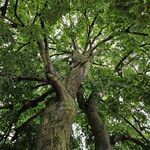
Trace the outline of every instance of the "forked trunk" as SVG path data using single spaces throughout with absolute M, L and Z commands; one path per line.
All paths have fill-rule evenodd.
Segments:
M 76 94 L 80 85 L 86 74 L 89 68 L 89 64 L 90 64 L 87 60 L 85 63 L 77 65 L 77 66 L 73 68 L 69 75 L 68 75 L 64 81 L 64 84 L 58 81 L 53 86 L 57 96 L 60 97 L 56 100 L 52 101 L 51 100 L 43 113 L 42 120 L 41 124 L 40 124 L 37 136 L 36 146 L 36 150 L 69 150 L 70 144 L 70 134 L 71 126 L 75 117 L 76 114 L 75 103 L 74 99 L 76 98 Z M 53 81 L 57 81 L 57 79 L 53 78 Z
M 43 113 L 42 119 L 37 136 L 36 146 L 36 150 L 69 150 L 70 144 L 69 146 L 70 140 L 70 134 L 71 126 L 73 122 L 75 115 L 75 105 L 72 99 L 69 99 L 67 103 L 60 101 L 62 102 L 54 102 L 49 103 L 49 104 Z

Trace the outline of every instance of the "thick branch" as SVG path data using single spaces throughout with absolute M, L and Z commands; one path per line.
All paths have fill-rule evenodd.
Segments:
M 15 133 L 11 140 L 12 141 L 16 140 L 19 134 L 24 131 L 27 127 L 27 126 L 31 124 L 32 121 L 42 113 L 44 109 L 40 109 L 42 110 L 39 110 L 36 114 L 32 115 L 29 119 L 20 126 L 15 129 Z
M 65 87 L 56 73 L 56 72 L 53 68 L 50 58 L 49 53 L 48 38 L 46 34 L 43 34 L 43 39 L 42 39 L 37 42 L 40 52 L 41 57 L 43 61 L 44 65 L 45 74 L 47 79 L 48 83 L 52 85 L 52 87 L 56 94 L 58 100 L 60 100 L 64 101 L 66 96 L 67 96 L 67 92 L 65 88 Z M 42 19 L 41 17 L 40 21 L 42 30 L 43 29 L 45 28 L 45 24 L 43 20 Z
M 47 39 L 48 38 L 44 37 L 44 41 L 40 40 L 38 43 L 39 48 L 40 50 L 40 54 L 42 59 L 44 63 L 44 67 L 45 73 L 47 80 L 48 83 L 52 85 L 52 87 L 55 92 L 57 96 L 57 99 L 62 100 L 64 100 L 64 91 L 67 89 L 64 89 L 64 85 L 63 85 L 58 77 L 55 72 L 51 63 L 48 51 L 48 46 Z
M 47 96 L 53 93 L 53 90 L 49 89 L 51 90 L 49 90 L 40 96 L 35 98 L 34 100 L 27 101 L 17 112 L 17 116 L 19 116 L 19 115 L 27 110 L 32 107 L 32 108 L 37 106 L 39 102 L 40 102 L 44 101 Z
M 69 74 L 65 79 L 65 83 L 66 87 L 69 92 L 69 93 L 72 97 L 76 97 L 77 92 L 81 84 L 81 83 L 85 77 L 89 69 L 90 65 L 90 58 L 86 58 L 88 59 L 84 59 L 83 61 L 81 60 L 79 61 L 78 59 L 77 63 L 72 69 Z
M 98 113 L 96 109 L 96 107 L 94 101 L 94 93 L 91 93 L 91 94 L 88 100 L 86 105 L 87 109 L 85 111 L 87 117 L 89 121 L 89 123 L 92 129 L 92 132 L 95 138 L 95 150 L 109 150 L 110 148 L 109 134 L 108 133 L 105 126 Z
M 81 85 L 77 93 L 77 101 L 80 109 L 84 112 L 86 108 L 86 100 L 83 95 L 84 95 L 84 89 L 82 85 Z
M 4 16 L 6 15 L 7 7 L 8 9 L 8 4 L 9 0 L 5 0 L 5 1 L 4 5 L 0 8 L 1 12 L 1 15 Z
M 5 73 L 0 72 L 0 76 L 3 77 L 7 77 L 11 79 L 11 80 L 18 81 L 31 81 L 44 82 L 48 82 L 43 78 L 34 77 L 26 76 L 16 76 L 8 74 L 3 74 Z
M 43 37 L 43 39 L 42 39 L 37 42 L 40 52 L 41 57 L 44 63 L 44 67 L 45 71 L 46 74 L 50 73 L 50 74 L 54 75 L 54 72 L 53 67 L 50 60 L 49 53 L 48 38 L 46 34 L 44 34 Z M 44 22 L 41 18 L 40 20 L 41 27 L 44 31 L 45 26 Z
M 130 141 L 138 145 L 139 145 L 144 148 L 145 146 L 145 145 L 142 141 L 141 143 L 141 139 L 137 139 L 132 137 L 129 135 L 122 135 L 118 136 L 112 136 L 110 137 L 111 141 L 111 144 L 114 145 L 118 142 L 126 141 Z

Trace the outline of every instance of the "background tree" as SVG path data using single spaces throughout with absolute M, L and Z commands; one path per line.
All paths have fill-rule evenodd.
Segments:
M 1 149 L 35 149 L 52 150 L 56 149 L 60 150 L 73 149 L 83 149 L 81 140 L 78 139 L 78 134 L 74 135 L 71 131 L 71 125 L 75 122 L 76 127 L 79 127 L 86 140 L 87 149 L 106 150 L 114 149 L 149 149 L 150 145 L 150 138 L 149 113 L 150 107 L 149 103 L 150 83 L 150 54 L 149 50 L 150 44 L 149 36 L 150 6 L 150 2 L 141 0 L 127 1 L 113 0 L 109 1 L 97 0 L 52 0 L 48 1 L 42 0 L 37 1 L 35 0 L 6 0 L 1 2 L 0 29 L 0 84 L 1 88 L 0 114 L 1 121 L 0 128 L 0 133 Z

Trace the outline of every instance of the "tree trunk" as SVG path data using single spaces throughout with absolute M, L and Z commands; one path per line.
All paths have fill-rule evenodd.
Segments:
M 94 100 L 93 96 L 94 97 L 93 93 L 89 96 L 88 100 L 85 100 L 83 96 L 83 92 L 82 88 L 81 88 L 78 93 L 77 98 L 79 105 L 80 109 L 82 109 L 86 116 L 88 120 L 89 125 L 91 126 L 91 130 L 94 137 L 95 145 L 95 150 L 112 150 L 113 148 L 111 147 L 110 138 L 107 130 L 106 129 L 106 128 L 97 111 L 94 101 Z
M 96 110 L 96 107 L 94 105 L 92 100 L 91 99 L 88 103 L 88 104 L 87 108 L 85 112 L 87 117 L 92 130 L 92 132 L 94 136 L 95 140 L 94 138 L 95 142 L 95 150 L 110 150 L 110 144 L 109 135 L 104 124 L 99 116 L 99 115 Z
M 70 145 L 69 144 L 70 136 L 70 132 L 71 126 L 73 122 L 75 115 L 76 114 L 74 101 L 70 98 L 71 99 L 67 99 L 64 103 L 64 101 L 50 102 L 43 113 L 42 118 L 42 122 L 41 122 L 37 136 L 36 146 L 36 150 L 69 150 Z
M 76 95 L 79 87 L 87 72 L 89 68 L 89 62 L 85 62 L 85 63 L 77 65 L 77 66 L 73 68 L 69 75 L 65 78 L 63 83 L 59 82 L 56 78 L 50 79 L 54 81 L 52 82 L 54 90 L 56 94 L 57 100 L 50 101 L 42 115 L 42 120 L 38 131 L 36 143 L 36 150 L 69 150 L 70 148 L 70 144 L 69 146 L 70 140 L 70 134 L 71 126 L 75 117 L 76 113 L 75 102 Z

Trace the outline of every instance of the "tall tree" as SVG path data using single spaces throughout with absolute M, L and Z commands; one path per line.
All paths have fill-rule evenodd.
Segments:
M 150 145 L 149 122 L 149 113 L 150 107 L 149 102 L 150 82 L 149 78 L 150 74 L 150 66 L 149 62 L 150 54 L 149 50 L 150 44 L 149 36 L 150 6 L 149 2 L 140 0 L 128 1 L 113 0 L 109 1 L 97 0 L 52 0 L 48 1 L 42 0 L 29 0 L 25 1 L 21 0 L 6 0 L 1 4 L 0 29 L 0 84 L 1 88 L 0 115 L 2 122 L 0 126 L 0 133 L 1 149 L 14 149 L 57 150 L 80 149 L 80 142 L 72 132 L 71 127 L 74 122 L 79 126 L 85 136 L 88 149 L 105 150 L 110 150 L 115 147 L 119 149 L 149 149 Z

